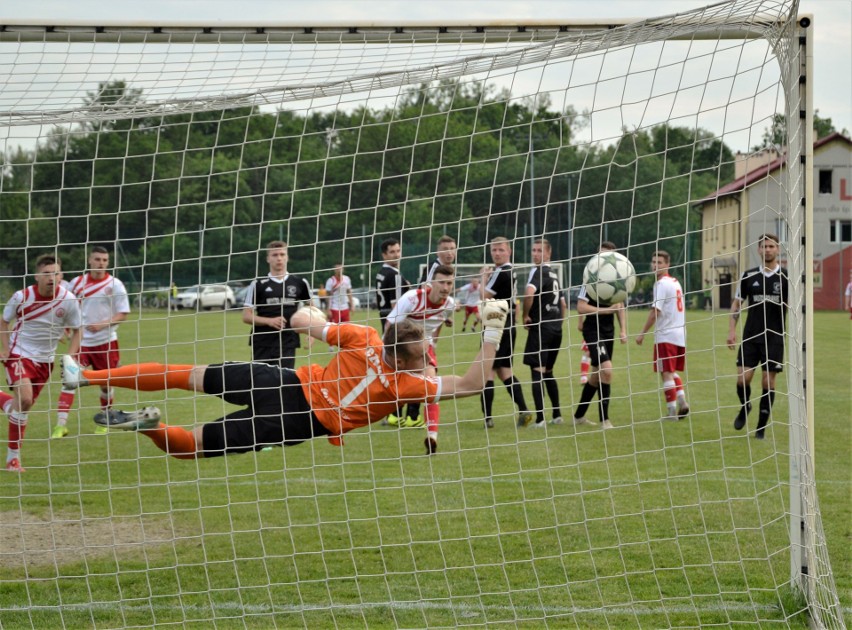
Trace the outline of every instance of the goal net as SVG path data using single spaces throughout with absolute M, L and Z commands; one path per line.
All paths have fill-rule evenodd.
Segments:
M 0 140 L 3 150 L 0 208 L 0 299 L 33 285 L 39 254 L 59 254 L 66 281 L 87 272 L 92 246 L 107 248 L 110 272 L 127 286 L 131 311 L 117 329 L 122 363 L 205 364 L 252 359 L 239 289 L 268 274 L 267 243 L 288 243 L 288 269 L 318 291 L 341 263 L 362 306 L 351 315 L 357 324 L 379 326 L 374 291 L 385 239 L 400 240 L 400 273 L 414 282 L 444 233 L 454 237 L 465 278 L 492 261 L 488 244 L 495 236 L 510 239 L 522 293 L 535 239 L 547 238 L 567 296 L 576 296 L 586 260 L 607 240 L 632 260 L 640 279 L 627 313 L 629 345 L 616 344 L 610 405 L 613 430 L 573 426 L 571 418 L 581 398 L 581 339 L 576 308 L 569 308 L 554 374 L 560 404 L 545 396 L 543 415 L 567 420 L 539 430 L 517 426 L 518 407 L 497 377 L 492 428 L 486 430 L 478 397 L 442 401 L 437 454 L 424 454 L 425 430 L 374 424 L 348 434 L 341 448 L 323 438 L 226 457 L 179 459 L 168 456 L 140 432 L 97 433 L 92 417 L 102 409 L 98 387 L 84 388 L 74 399 L 64 437 L 53 438 L 61 393 L 58 369 L 37 396 L 18 452 L 26 473 L 4 473 L 0 489 L 0 611 L 3 627 L 442 627 L 495 625 L 608 627 L 793 626 L 843 627 L 844 621 L 827 550 L 844 544 L 825 535 L 813 462 L 813 393 L 808 391 L 809 320 L 806 246 L 810 121 L 806 51 L 813 26 L 798 19 L 796 1 L 743 0 L 630 24 L 475 25 L 301 26 L 5 25 L 0 32 Z M 761 381 L 754 380 L 753 411 L 743 432 L 732 427 L 738 409 L 734 355 L 727 347 L 728 307 L 740 273 L 756 264 L 758 237 L 778 233 L 790 283 L 785 356 L 765 440 L 753 439 Z M 650 257 L 658 249 L 668 250 L 687 305 L 688 364 L 682 375 L 692 411 L 688 419 L 664 424 L 665 406 L 649 347 L 632 342 L 646 319 L 651 287 Z M 114 389 L 116 410 L 156 405 L 170 425 L 192 428 L 237 410 L 213 395 Z M 439 374 L 464 373 L 481 341 L 456 321 L 437 343 Z M 780 150 L 779 161 L 748 177 L 749 190 L 763 191 L 738 213 L 725 192 L 738 181 L 736 151 L 759 160 L 758 148 Z M 175 291 L 229 284 L 235 298 L 173 310 Z M 528 408 L 534 405 L 531 370 L 523 361 L 528 330 L 518 324 L 514 371 Z M 337 349 L 303 342 L 296 365 L 329 362 Z M 786 122 L 787 148 L 764 146 L 764 134 L 779 114 Z M 19 310 L 8 327 L 28 324 Z

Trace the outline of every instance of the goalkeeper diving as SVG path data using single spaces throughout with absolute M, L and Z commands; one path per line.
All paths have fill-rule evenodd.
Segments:
M 482 347 L 463 376 L 448 375 L 431 378 L 424 376 L 429 344 L 421 325 L 407 319 L 389 327 L 381 338 L 374 328 L 350 323 L 330 324 L 322 312 L 311 305 L 300 308 L 290 319 L 291 329 L 340 348 L 327 365 L 310 364 L 294 370 L 260 363 L 244 362 L 204 365 L 181 365 L 152 363 L 134 364 L 106 370 L 84 370 L 67 354 L 62 360 L 62 378 L 64 387 L 104 386 L 149 391 L 180 389 L 214 395 L 243 408 L 190 430 L 160 423 L 161 413 L 155 406 L 127 412 L 112 408 L 95 416 L 95 423 L 109 428 L 140 432 L 152 440 L 160 449 L 177 458 L 190 459 L 256 451 L 269 446 L 292 446 L 321 435 L 340 446 L 344 433 L 377 422 L 406 402 L 436 403 L 440 400 L 478 395 L 485 386 L 510 308 L 506 300 L 486 300 L 482 304 Z

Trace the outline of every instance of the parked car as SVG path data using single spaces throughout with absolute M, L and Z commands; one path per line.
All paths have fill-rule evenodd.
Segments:
M 370 308 L 375 308 L 376 301 L 375 296 L 376 288 L 364 287 L 358 287 L 352 289 L 355 309 Z
M 234 307 L 239 308 L 244 308 L 246 296 L 250 287 L 248 286 L 244 286 L 235 291 L 235 296 Z
M 236 302 L 236 298 L 232 289 L 226 285 L 199 285 L 182 290 L 174 299 L 175 306 L 179 309 L 190 309 L 207 310 L 215 308 L 224 309 L 233 307 Z

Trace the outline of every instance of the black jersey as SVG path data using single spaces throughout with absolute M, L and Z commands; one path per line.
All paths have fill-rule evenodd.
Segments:
M 421 285 L 431 280 L 437 267 L 442 264 L 439 259 L 435 258 L 424 268 L 420 280 Z
M 377 302 L 377 307 L 381 316 L 385 316 L 390 313 L 399 298 L 410 289 L 410 284 L 402 275 L 399 269 L 385 263 L 378 272 L 376 276 Z
M 529 316 L 534 324 L 558 322 L 562 322 L 562 295 L 557 274 L 547 263 L 532 269 L 526 286 L 534 288 L 532 305 L 529 311 Z
M 262 317 L 274 317 L 283 316 L 289 325 L 290 318 L 303 303 L 310 303 L 311 299 L 310 287 L 305 279 L 289 274 L 281 281 L 268 276 L 259 278 L 252 283 L 248 293 L 249 300 L 246 305 L 253 306 L 257 314 Z M 299 335 L 287 327 L 280 331 L 268 326 L 255 325 L 249 342 L 253 347 L 278 348 L 300 348 Z
M 615 331 L 615 313 L 607 313 L 605 314 L 590 314 L 584 315 L 583 328 L 582 333 L 585 341 L 589 341 L 614 339 Z M 584 301 L 588 303 L 592 306 L 599 307 L 598 303 L 588 296 L 585 285 L 582 285 L 578 295 L 578 301 Z
M 497 299 L 505 299 L 510 301 L 509 316 L 508 314 L 507 325 L 512 325 L 514 321 L 515 311 L 515 274 L 512 263 L 507 263 L 494 269 L 485 284 L 485 297 Z
M 788 278 L 786 270 L 779 265 L 769 273 L 761 267 L 750 269 L 743 273 L 737 291 L 736 298 L 744 302 L 748 301 L 748 305 L 740 305 L 748 312 L 743 332 L 743 340 L 761 339 L 766 334 L 782 337 L 784 333 L 788 298 Z

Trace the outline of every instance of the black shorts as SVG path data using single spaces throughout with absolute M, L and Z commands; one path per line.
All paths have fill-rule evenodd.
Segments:
M 536 325 L 530 328 L 525 346 L 523 363 L 533 368 L 545 368 L 548 372 L 554 367 L 562 342 L 562 327 L 561 322 L 557 325 L 547 324 Z
M 252 357 L 253 361 L 266 363 L 275 366 L 292 370 L 295 366 L 296 347 L 292 346 L 284 347 L 253 345 L 252 350 Z
M 612 361 L 614 350 L 614 339 L 606 339 L 600 340 L 596 338 L 591 338 L 585 339 L 589 354 L 591 366 L 598 368 L 602 364 L 608 361 Z
M 516 327 L 513 325 L 504 330 L 502 337 L 493 362 L 493 369 L 504 368 L 512 368 L 513 362 L 513 352 L 517 334 Z
M 784 349 L 784 340 L 780 338 L 777 340 L 755 339 L 743 341 L 737 354 L 736 366 L 752 369 L 761 366 L 765 371 L 779 373 L 783 371 Z
M 205 393 L 218 396 L 229 403 L 246 407 L 203 426 L 203 441 L 205 457 L 259 450 L 267 446 L 288 446 L 295 445 L 317 436 L 330 434 L 328 430 L 316 419 L 304 395 L 300 381 L 293 370 L 285 370 L 263 363 L 226 363 L 209 365 L 205 371 L 203 387 Z

